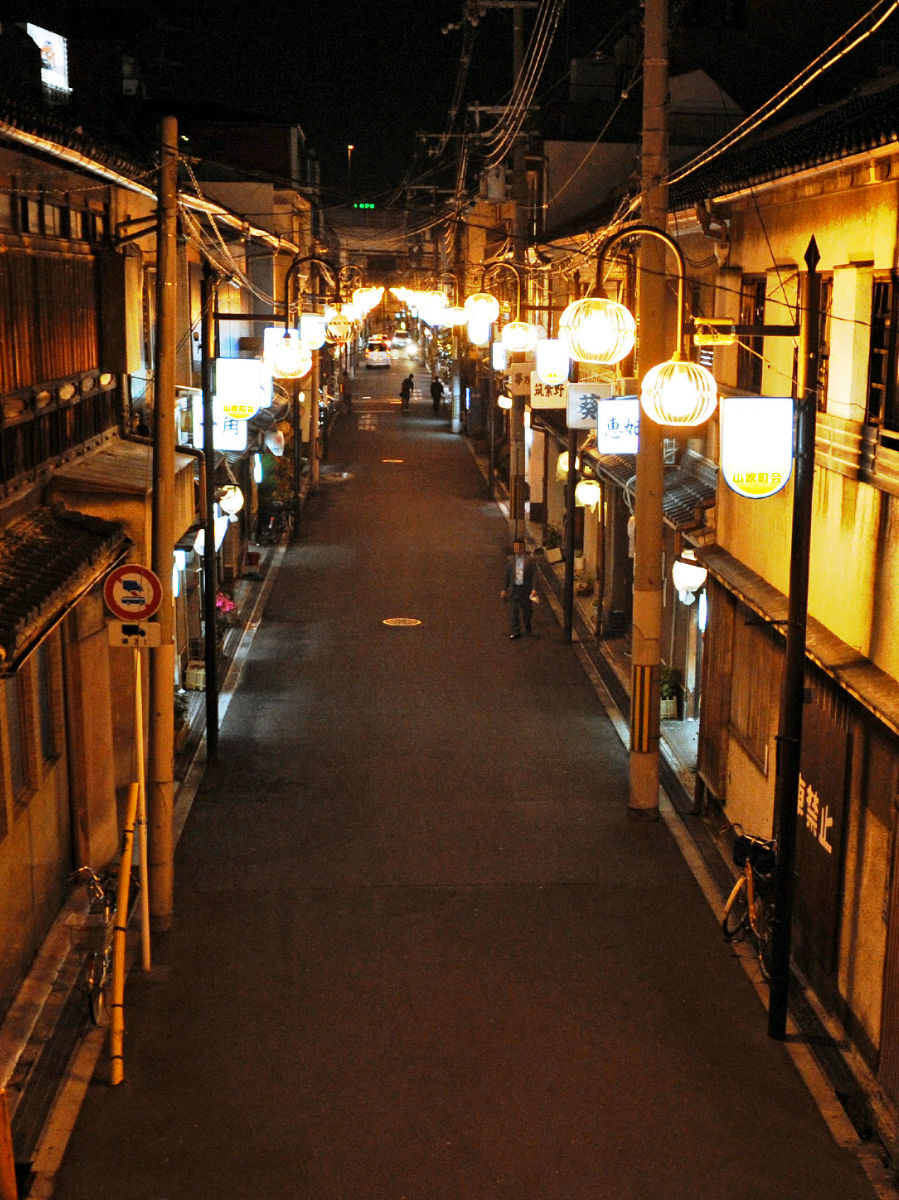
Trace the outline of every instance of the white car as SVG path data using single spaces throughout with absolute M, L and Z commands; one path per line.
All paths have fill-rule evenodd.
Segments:
M 365 368 L 389 368 L 391 361 L 390 351 L 387 341 L 382 339 L 370 339 L 367 344 L 364 354 Z

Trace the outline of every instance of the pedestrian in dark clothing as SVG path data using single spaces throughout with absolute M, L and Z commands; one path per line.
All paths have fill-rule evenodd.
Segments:
M 441 405 L 443 401 L 444 393 L 444 387 L 442 381 L 435 375 L 431 382 L 430 389 L 432 399 L 433 413 L 435 416 L 439 415 Z
M 529 637 L 532 633 L 531 622 L 532 604 L 536 597 L 534 585 L 535 564 L 523 540 L 516 540 L 513 544 L 513 553 L 506 559 L 504 586 L 500 597 L 509 602 L 510 636 L 512 640 L 520 637 L 523 623 L 524 631 Z
M 400 388 L 401 405 L 403 410 L 408 410 L 412 394 L 414 387 L 414 376 L 411 372 L 403 381 Z

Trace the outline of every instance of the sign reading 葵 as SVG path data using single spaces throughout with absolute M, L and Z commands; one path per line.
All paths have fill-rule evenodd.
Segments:
M 103 588 L 104 602 L 111 613 L 121 621 L 132 623 L 146 620 L 155 614 L 159 608 L 162 597 L 162 588 L 158 576 L 150 569 L 140 564 L 125 564 L 113 569 L 105 579 Z
M 595 382 L 593 383 L 568 383 L 567 388 L 567 424 L 569 429 L 594 429 L 597 424 L 599 401 L 611 398 L 611 384 Z

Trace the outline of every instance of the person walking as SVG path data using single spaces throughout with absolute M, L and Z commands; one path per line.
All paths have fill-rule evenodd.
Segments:
M 506 559 L 504 586 L 501 595 L 502 600 L 509 602 L 510 631 L 510 639 L 515 640 L 521 636 L 522 624 L 526 635 L 532 635 L 531 621 L 532 615 L 532 603 L 537 598 L 534 587 L 535 564 L 523 540 L 516 540 L 513 544 L 513 553 Z
M 433 413 L 435 417 L 439 415 L 444 395 L 444 387 L 442 382 L 436 374 L 432 380 L 430 386 L 430 390 L 432 401 Z
M 414 388 L 414 376 L 412 372 L 407 377 L 403 379 L 400 389 L 401 406 L 403 410 L 408 410 Z

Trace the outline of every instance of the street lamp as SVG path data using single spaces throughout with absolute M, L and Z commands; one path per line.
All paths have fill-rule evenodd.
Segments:
M 652 818 L 658 816 L 662 602 L 661 578 L 663 473 L 661 440 L 646 422 L 688 429 L 709 419 L 717 402 L 717 385 L 708 371 L 682 358 L 686 266 L 677 243 L 661 230 L 649 224 L 634 224 L 618 230 L 603 242 L 597 254 L 596 279 L 598 287 L 606 254 L 619 242 L 634 237 L 647 237 L 661 242 L 674 254 L 677 270 L 676 345 L 671 359 L 646 373 L 641 390 L 642 415 L 636 465 L 635 545 L 629 766 L 630 770 L 629 812 L 634 816 Z

